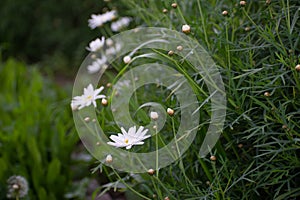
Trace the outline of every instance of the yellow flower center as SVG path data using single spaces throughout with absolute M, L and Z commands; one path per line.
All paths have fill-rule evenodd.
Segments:
M 92 96 L 90 95 L 86 97 L 88 98 L 86 99 L 92 99 Z
M 129 140 L 127 139 L 125 139 L 125 143 L 128 144 Z

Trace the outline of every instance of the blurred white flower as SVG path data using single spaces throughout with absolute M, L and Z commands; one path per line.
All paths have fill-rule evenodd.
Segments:
M 124 88 L 128 88 L 130 86 L 131 82 L 130 80 L 122 80 L 124 81 L 120 81 L 116 83 L 118 84 L 114 85 L 114 89 L 118 91 L 120 91 Z
M 87 66 L 87 69 L 90 74 L 98 72 L 101 68 L 101 66 L 102 66 L 106 63 L 107 59 L 104 55 L 101 59 L 97 58 L 92 64 Z
M 99 95 L 99 93 L 105 88 L 102 86 L 98 89 L 94 90 L 93 85 L 91 84 L 89 84 L 87 88 L 84 88 L 84 92 L 83 95 L 79 96 L 75 96 L 72 100 L 71 105 L 73 107 L 78 107 L 78 109 L 83 109 L 81 108 L 89 106 L 92 104 L 96 107 L 96 101 L 97 99 L 101 99 L 107 97 L 104 95 Z
M 115 22 L 114 21 L 111 25 L 111 30 L 115 32 L 117 32 L 121 30 L 122 28 L 126 27 L 130 24 L 131 20 L 131 18 L 127 17 L 123 17 L 121 18 Z
M 111 46 L 111 47 L 106 49 L 105 53 L 107 54 L 105 55 L 113 55 L 117 53 L 121 50 L 121 45 L 117 43 L 115 46 Z
M 102 48 L 105 42 L 105 37 L 103 36 L 102 35 L 101 40 L 98 38 L 90 42 L 88 47 L 86 47 L 87 50 L 91 52 L 95 52 Z
M 29 189 L 27 180 L 24 177 L 20 176 L 14 176 L 16 175 L 12 176 L 7 180 L 8 186 L 7 198 L 15 198 L 17 199 L 25 197 L 28 193 L 28 191 Z
M 106 41 L 106 45 L 108 46 L 112 46 L 114 42 L 113 41 L 111 38 L 108 38 Z
M 91 19 L 88 20 L 88 24 L 91 29 L 95 29 L 97 27 L 101 26 L 105 23 L 113 20 L 117 17 L 117 12 L 114 10 L 107 12 L 103 14 L 99 14 L 97 15 L 93 14 L 91 15 Z
M 132 149 L 130 148 L 134 145 L 141 145 L 145 143 L 142 141 L 150 137 L 152 135 L 146 135 L 146 134 L 148 131 L 148 129 L 145 129 L 145 131 L 143 126 L 142 126 L 137 130 L 136 131 L 136 126 L 132 126 L 134 127 L 129 128 L 128 132 L 122 127 L 121 126 L 121 130 L 123 134 L 119 133 L 118 133 L 117 137 L 116 135 L 109 136 L 111 137 L 109 138 L 115 142 L 108 142 L 107 144 L 117 147 L 126 147 L 126 149 Z

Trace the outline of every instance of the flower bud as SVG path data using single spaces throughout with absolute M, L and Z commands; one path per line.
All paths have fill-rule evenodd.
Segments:
M 168 53 L 169 56 L 172 56 L 174 53 L 171 49 Z
M 157 120 L 159 116 L 157 112 L 150 112 L 150 115 L 151 119 L 156 120 Z
M 183 49 L 183 48 L 180 44 L 179 47 L 178 45 L 176 49 L 179 51 L 182 51 Z
M 148 172 L 149 175 L 153 175 L 155 172 L 155 170 L 153 169 L 149 169 Z
M 212 155 L 210 158 L 211 161 L 216 161 L 217 160 L 216 156 Z
M 107 100 L 103 98 L 101 101 L 101 103 L 103 106 L 107 106 L 108 102 Z
M 242 7 L 246 5 L 247 4 L 246 1 L 240 1 L 240 6 L 242 6 Z
M 112 163 L 113 159 L 111 155 L 110 154 L 106 156 L 106 163 Z
M 251 27 L 247 26 L 247 28 L 246 26 L 244 30 L 247 32 L 250 31 Z
M 123 58 L 123 62 L 126 64 L 130 63 L 131 61 L 131 57 L 130 56 L 126 56 Z
M 182 32 L 187 34 L 190 33 L 191 28 L 190 27 L 190 26 L 186 24 L 182 26 Z
M 268 92 L 266 92 L 265 91 L 264 96 L 268 97 L 272 95 Z
M 228 14 L 229 14 L 227 10 L 224 10 L 222 13 L 223 16 L 228 16 Z
M 174 114 L 174 110 L 170 108 L 167 108 L 167 113 L 171 116 L 175 115 Z

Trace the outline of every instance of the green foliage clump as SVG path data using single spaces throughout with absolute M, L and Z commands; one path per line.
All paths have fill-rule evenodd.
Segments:
M 299 4 L 298 0 L 284 1 L 247 1 L 246 6 L 241 6 L 238 1 L 177 1 L 177 8 L 170 7 L 173 1 L 153 1 L 125 0 L 129 13 L 135 14 L 137 22 L 144 26 L 165 27 L 180 31 L 183 24 L 191 25 L 191 32 L 189 36 L 197 39 L 206 49 L 218 65 L 225 85 L 228 105 L 225 125 L 221 138 L 211 153 L 217 159 L 199 158 L 199 151 L 202 141 L 201 136 L 205 135 L 205 128 L 199 128 L 198 137 L 182 159 L 170 166 L 160 170 L 156 175 L 143 174 L 139 176 L 118 176 L 114 186 L 117 186 L 120 181 L 135 193 L 145 199 L 152 199 L 153 195 L 162 200 L 167 196 L 171 199 L 294 199 L 300 196 L 300 161 L 299 157 L 300 147 L 300 72 L 294 68 L 300 63 L 300 36 Z M 191 77 L 196 83 L 201 81 L 201 77 Z M 221 13 L 225 10 L 229 13 L 226 17 Z M 148 97 L 143 100 L 150 101 L 155 98 Z M 163 61 L 168 63 L 168 57 Z M 147 93 L 154 94 L 154 90 Z
M 73 121 L 70 114 L 69 103 L 64 101 L 66 94 L 52 83 L 43 78 L 36 68 L 32 68 L 28 69 L 24 64 L 11 60 L 6 61 L 8 62 L 0 64 L 0 111 L 1 115 L 0 128 L 0 199 L 5 199 L 7 188 L 6 180 L 11 176 L 16 175 L 20 175 L 26 178 L 29 184 L 29 195 L 26 199 L 62 199 L 71 180 L 70 163 L 71 165 L 70 155 L 75 146 L 78 141 L 78 137 L 73 128 Z

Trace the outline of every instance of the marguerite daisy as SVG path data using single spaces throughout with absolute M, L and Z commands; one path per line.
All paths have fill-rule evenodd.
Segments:
M 115 32 L 117 32 L 121 30 L 122 28 L 126 27 L 130 24 L 131 20 L 132 19 L 128 17 L 124 17 L 122 18 L 121 18 L 117 21 L 113 22 L 111 25 L 111 30 Z
M 102 59 L 97 58 L 92 64 L 87 66 L 87 69 L 90 74 L 92 74 L 98 72 L 101 68 L 106 63 L 107 59 L 104 55 L 103 57 L 100 58 Z
M 91 29 L 95 29 L 97 27 L 101 26 L 105 23 L 113 20 L 116 18 L 116 14 L 117 15 L 115 10 L 114 10 L 107 12 L 103 14 L 99 14 L 97 15 L 93 14 L 91 15 L 91 19 L 88 20 L 89 26 Z
M 137 130 L 136 131 L 136 126 L 132 126 L 134 127 L 129 128 L 128 132 L 122 127 L 121 126 L 121 130 L 123 134 L 119 133 L 118 133 L 117 137 L 116 135 L 109 136 L 111 137 L 109 138 L 115 142 L 108 142 L 107 144 L 117 147 L 126 147 L 126 149 L 132 149 L 130 148 L 134 145 L 141 145 L 145 143 L 142 141 L 150 137 L 152 135 L 146 135 L 146 134 L 148 131 L 148 129 L 145 129 L 145 131 L 143 126 L 142 126 Z
M 72 100 L 71 105 L 72 107 L 76 107 L 79 109 L 83 109 L 81 108 L 89 106 L 92 104 L 96 107 L 96 101 L 97 99 L 101 99 L 106 97 L 107 96 L 103 95 L 98 94 L 105 88 L 102 86 L 98 89 L 94 89 L 92 84 L 89 84 L 85 89 L 84 87 L 84 91 L 83 95 L 79 96 L 75 96 Z
M 105 42 L 105 37 L 103 36 L 102 35 L 101 40 L 98 38 L 90 42 L 88 47 L 86 47 L 87 50 L 91 52 L 95 52 L 102 48 Z

